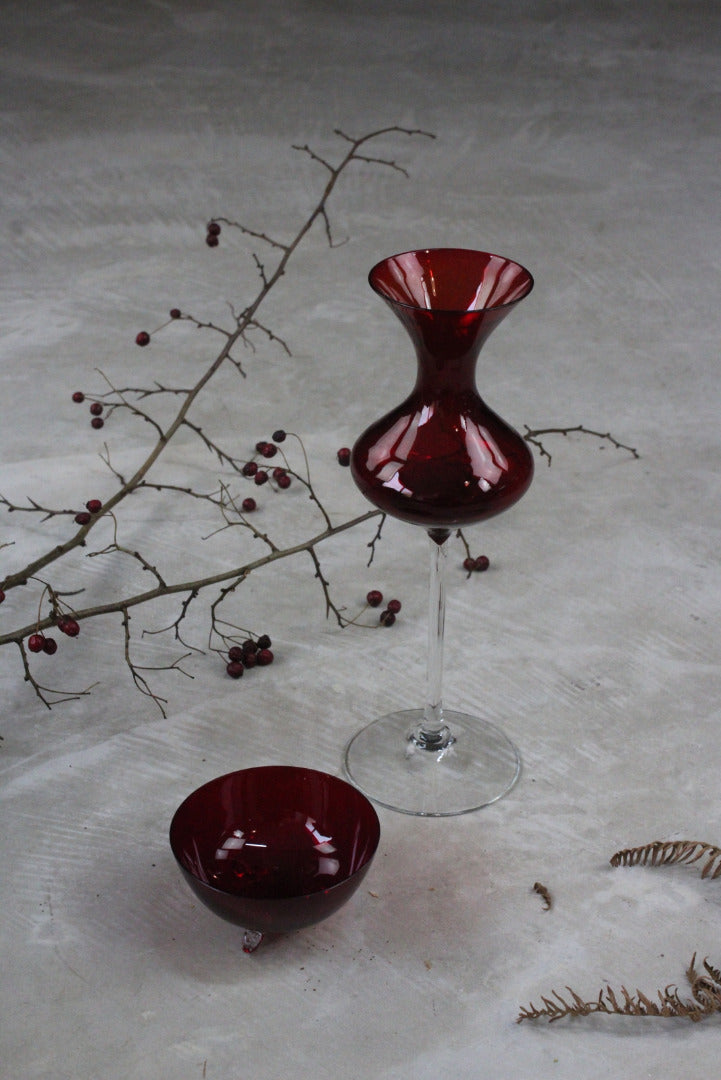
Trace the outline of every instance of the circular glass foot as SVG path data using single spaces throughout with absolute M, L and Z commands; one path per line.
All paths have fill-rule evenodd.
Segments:
M 485 721 L 462 713 L 444 710 L 444 719 L 453 737 L 442 750 L 422 746 L 413 734 L 424 715 L 422 708 L 397 712 L 380 718 L 359 731 L 345 749 L 344 764 L 348 776 L 362 792 L 381 805 L 400 812 L 421 816 L 451 816 L 471 812 L 498 800 L 512 788 L 520 774 L 521 763 L 517 748 L 500 729 Z

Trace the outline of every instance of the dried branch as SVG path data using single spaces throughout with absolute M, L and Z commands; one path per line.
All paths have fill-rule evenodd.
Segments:
M 680 840 L 676 841 L 656 841 L 646 845 L 622 850 L 615 853 L 609 861 L 613 867 L 644 865 L 657 866 L 677 864 L 694 864 L 705 858 L 701 877 L 714 879 L 721 876 L 721 848 L 710 844 L 697 841 Z
M 553 458 L 540 440 L 540 436 L 552 434 L 559 434 L 565 437 L 573 433 L 579 433 L 593 437 L 609 442 L 614 448 L 627 451 L 634 459 L 639 459 L 640 455 L 637 449 L 620 442 L 609 432 L 603 433 L 587 428 L 583 424 L 566 427 L 555 427 L 532 429 L 524 424 L 525 431 L 524 437 L 529 443 L 537 448 L 541 457 L 546 459 L 549 467 Z
M 569 987 L 565 988 L 567 992 L 566 998 L 553 989 L 550 996 L 542 996 L 540 1008 L 532 1003 L 520 1010 L 517 1022 L 545 1018 L 550 1022 L 567 1017 L 587 1016 L 598 1013 L 640 1017 L 684 1018 L 696 1023 L 713 1014 L 721 1012 L 721 983 L 718 970 L 707 961 L 703 963 L 704 972 L 698 973 L 695 953 L 686 973 L 690 986 L 690 998 L 682 999 L 676 986 L 670 985 L 656 991 L 652 997 L 639 990 L 632 994 L 623 986 L 616 992 L 607 984 L 593 1000 L 585 1000 Z

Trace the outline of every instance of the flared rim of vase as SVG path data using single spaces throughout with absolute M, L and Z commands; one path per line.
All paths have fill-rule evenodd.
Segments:
M 409 310 L 460 315 L 493 311 L 511 307 L 529 295 L 534 286 L 534 278 L 528 269 L 513 258 L 478 249 L 453 247 L 430 247 L 412 249 L 388 256 L 376 263 L 368 273 L 368 282 L 373 291 L 383 299 L 392 304 Z M 447 257 L 452 255 L 463 257 L 476 256 L 486 260 L 485 268 L 493 261 L 499 266 L 513 267 L 519 276 L 516 290 L 509 296 L 497 302 L 487 302 L 465 306 L 443 304 L 435 306 L 428 302 L 421 303 L 395 295 L 379 279 L 381 268 L 385 268 L 392 264 L 401 265 L 401 260 L 413 257 L 434 255 Z M 476 299 L 484 282 L 482 275 L 475 293 Z M 489 293 L 492 298 L 492 288 Z

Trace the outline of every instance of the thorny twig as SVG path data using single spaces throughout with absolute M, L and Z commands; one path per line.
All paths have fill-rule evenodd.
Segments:
M 620 442 L 609 432 L 602 433 L 588 428 L 582 424 L 566 427 L 555 427 L 532 429 L 525 424 L 524 438 L 538 450 L 540 456 L 546 459 L 547 465 L 551 465 L 552 457 L 540 440 L 542 435 L 557 434 L 565 436 L 575 433 L 579 433 L 593 437 L 611 444 L 614 448 L 627 451 L 634 459 L 639 459 L 640 455 L 637 449 Z
M 222 586 L 210 610 L 213 628 L 221 602 L 255 569 L 304 550 L 310 552 L 329 607 L 341 616 L 330 599 L 315 548 L 326 540 L 379 514 L 374 510 L 334 525 L 310 480 L 307 459 L 304 473 L 294 473 L 323 517 L 323 529 L 299 543 L 281 546 L 265 537 L 270 549 L 265 556 L 202 578 L 174 582 L 166 579 L 151 558 L 118 542 L 117 510 L 127 497 L 142 489 L 173 491 L 219 506 L 226 524 L 242 524 L 260 536 L 239 511 L 234 498 L 223 486 L 209 495 L 149 477 L 152 469 L 180 428 L 190 429 L 222 464 L 238 473 L 242 464 L 210 438 L 189 415 L 195 402 L 224 364 L 229 363 L 245 374 L 232 352 L 237 344 L 252 345 L 247 335 L 255 330 L 290 353 L 287 343 L 257 318 L 260 306 L 285 273 L 294 254 L 317 220 L 322 226 L 330 245 L 334 246 L 328 211 L 330 197 L 343 174 L 354 163 L 384 165 L 407 176 L 406 170 L 393 159 L 368 155 L 364 147 L 382 137 L 398 135 L 434 137 L 427 132 L 391 125 L 356 138 L 337 131 L 346 148 L 335 163 L 307 146 L 297 147 L 329 173 L 319 199 L 291 240 L 286 242 L 227 218 L 218 218 L 250 238 L 264 242 L 278 258 L 271 268 L 253 254 L 261 285 L 253 300 L 236 316 L 231 330 L 177 311 L 169 322 L 183 319 L 195 325 L 198 330 L 214 332 L 222 337 L 222 347 L 192 387 L 175 388 L 156 381 L 151 387 L 117 387 L 102 373 L 110 389 L 93 399 L 103 404 L 106 420 L 120 408 L 151 426 L 156 438 L 149 452 L 128 478 L 112 466 L 107 445 L 102 456 L 119 485 L 102 507 L 67 537 L 22 567 L 6 574 L 0 585 L 3 594 L 37 581 L 42 572 L 87 545 L 89 535 L 105 517 L 113 519 L 113 542 L 90 554 L 97 556 L 117 553 L 133 559 L 154 578 L 154 586 L 130 596 L 118 597 L 89 607 L 72 609 L 72 617 L 78 622 L 113 612 L 121 614 L 125 644 L 125 658 L 135 684 L 162 708 L 164 701 L 155 694 L 131 653 L 130 610 L 165 595 L 184 594 L 186 598 L 177 619 L 170 624 L 177 638 L 189 605 L 201 590 Z M 16 643 L 20 650 L 26 677 L 42 700 L 49 704 L 47 691 L 33 676 L 24 642 L 28 635 L 56 625 L 58 611 L 53 605 L 49 614 L 0 635 L 0 644 Z M 137 403 L 159 395 L 180 400 L 171 422 L 163 424 Z M 23 510 L 42 515 L 43 520 L 74 514 L 71 510 L 51 510 L 30 498 L 26 507 L 17 505 L 2 495 L 0 501 L 10 511 Z M 180 670 L 176 660 L 167 668 Z

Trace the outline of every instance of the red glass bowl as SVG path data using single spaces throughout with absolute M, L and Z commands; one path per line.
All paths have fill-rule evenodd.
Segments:
M 211 780 L 188 796 L 175 813 L 170 828 L 170 846 L 186 880 L 201 901 L 217 915 L 259 935 L 294 931 L 325 919 L 339 909 L 355 892 L 368 870 L 378 845 L 381 830 L 377 815 L 369 799 L 346 781 L 316 770 L 291 766 L 264 766 L 237 771 Z

